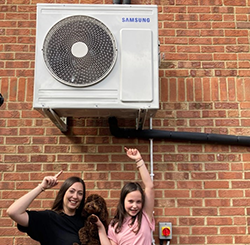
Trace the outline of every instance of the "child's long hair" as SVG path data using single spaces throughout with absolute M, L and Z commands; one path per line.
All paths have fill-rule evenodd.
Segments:
M 121 191 L 120 195 L 120 199 L 117 208 L 116 213 L 114 217 L 111 222 L 111 226 L 113 227 L 116 225 L 115 229 L 115 233 L 119 233 L 121 231 L 124 220 L 126 217 L 127 213 L 125 209 L 124 202 L 124 201 L 126 197 L 130 192 L 137 191 L 137 190 L 140 191 L 142 198 L 142 207 L 138 214 L 135 216 L 131 217 L 131 221 L 129 225 L 133 225 L 137 217 L 138 219 L 138 225 L 136 230 L 133 231 L 137 234 L 139 231 L 141 226 L 142 214 L 143 209 L 145 201 L 145 197 L 144 192 L 142 188 L 139 183 L 135 182 L 131 182 L 126 184 L 125 184 Z
M 84 181 L 81 178 L 74 176 L 65 180 L 60 189 L 58 193 L 52 206 L 52 210 L 58 213 L 62 212 L 63 208 L 63 199 L 66 192 L 74 183 L 80 182 L 83 186 L 83 197 L 81 202 L 80 205 L 76 211 L 77 214 L 81 214 L 81 212 L 83 208 L 85 200 L 85 185 Z

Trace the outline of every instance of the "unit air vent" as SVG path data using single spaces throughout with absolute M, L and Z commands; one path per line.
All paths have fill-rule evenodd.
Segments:
M 117 51 L 115 40 L 111 32 L 103 23 L 96 19 L 89 16 L 78 15 L 65 18 L 54 25 L 48 32 L 45 38 L 43 46 L 43 52 L 44 60 L 49 71 L 54 78 L 66 85 L 77 87 L 89 86 L 99 82 L 110 73 L 116 61 Z

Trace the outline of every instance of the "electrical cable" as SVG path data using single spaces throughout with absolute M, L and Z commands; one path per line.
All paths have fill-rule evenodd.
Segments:
M 163 245 L 164 244 L 164 240 L 162 239 L 160 239 L 160 245 Z M 170 240 L 166 240 L 166 245 L 170 245 Z

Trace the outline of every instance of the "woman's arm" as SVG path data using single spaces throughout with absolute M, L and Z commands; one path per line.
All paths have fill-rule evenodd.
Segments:
M 54 176 L 48 176 L 44 178 L 41 184 L 40 184 L 35 188 L 20 198 L 16 201 L 7 209 L 7 213 L 10 217 L 12 219 L 17 223 L 25 227 L 27 227 L 29 223 L 29 218 L 28 214 L 26 210 L 34 199 L 43 191 L 50 188 L 55 186 L 58 183 L 57 178 L 61 175 L 62 171 L 61 171 Z
M 152 220 L 153 216 L 154 202 L 154 187 L 153 182 L 148 171 L 143 159 L 142 158 L 140 152 L 136 149 L 129 149 L 125 147 L 126 152 L 128 157 L 129 157 L 134 160 L 135 160 L 137 167 L 138 171 L 139 170 L 142 181 L 145 187 L 145 199 L 144 210 L 147 214 L 150 220 Z

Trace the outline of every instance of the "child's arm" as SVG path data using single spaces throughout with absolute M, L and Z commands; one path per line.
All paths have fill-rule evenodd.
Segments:
M 97 218 L 97 222 L 94 224 L 96 224 L 98 228 L 98 232 L 101 245 L 113 245 L 107 236 L 106 230 L 103 224 L 100 220 L 98 216 L 91 214 Z
M 154 201 L 154 187 L 153 182 L 148 171 L 143 159 L 142 158 L 140 152 L 136 149 L 129 149 L 125 147 L 126 152 L 128 157 L 129 157 L 134 160 L 135 160 L 137 167 L 138 171 L 139 170 L 141 178 L 145 187 L 145 199 L 144 210 L 147 214 L 151 221 L 153 217 Z

